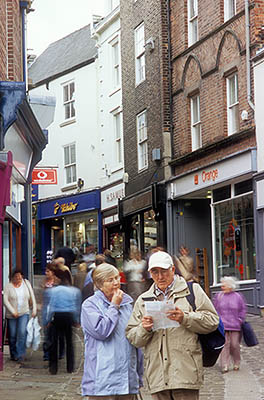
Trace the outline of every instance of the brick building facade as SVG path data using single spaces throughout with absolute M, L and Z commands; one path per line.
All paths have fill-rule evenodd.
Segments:
M 152 184 L 163 182 L 165 178 L 170 176 L 170 168 L 168 164 L 171 159 L 170 126 L 170 109 L 169 86 L 167 2 L 151 0 L 147 2 L 142 0 L 132 1 L 120 0 L 121 31 L 121 47 L 123 104 L 124 151 L 126 184 L 125 191 L 126 197 L 121 202 L 121 217 L 125 231 L 125 250 L 127 251 L 134 242 L 144 254 L 152 245 L 165 245 L 165 233 L 163 226 L 165 219 L 163 196 L 165 187 L 159 184 L 155 188 Z
M 214 291 L 218 289 L 222 275 L 234 275 L 241 283 L 241 288 L 246 296 L 250 310 L 256 311 L 259 303 L 258 280 L 256 224 L 254 175 L 256 171 L 256 138 L 255 134 L 253 73 L 251 61 L 261 43 L 261 29 L 263 22 L 263 1 L 225 0 L 213 1 L 185 0 L 176 1 L 170 0 L 170 4 L 172 91 L 172 116 L 173 120 L 172 145 L 172 176 L 167 186 L 168 192 L 169 248 L 171 252 L 176 252 L 181 244 L 187 245 L 198 263 L 202 263 L 201 274 L 203 283 Z

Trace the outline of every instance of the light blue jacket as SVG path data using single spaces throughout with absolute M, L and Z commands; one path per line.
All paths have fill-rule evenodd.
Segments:
M 43 304 L 43 325 L 45 326 L 51 321 L 53 316 L 55 312 L 67 312 L 72 313 L 74 322 L 79 323 L 81 304 L 81 293 L 79 289 L 72 286 L 59 285 L 51 288 L 45 289 L 44 293 Z
M 132 298 L 124 293 L 122 302 L 119 308 L 109 302 L 101 290 L 97 290 L 95 294 L 84 301 L 82 305 L 81 318 L 81 325 L 83 329 L 85 342 L 85 351 L 84 372 L 82 382 L 82 396 L 107 396 L 116 395 L 137 394 L 142 381 L 143 368 L 142 353 L 129 343 L 125 336 L 125 329 L 132 311 Z

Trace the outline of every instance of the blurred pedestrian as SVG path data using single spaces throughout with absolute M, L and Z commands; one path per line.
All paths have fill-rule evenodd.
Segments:
M 193 281 L 198 282 L 198 279 L 195 272 L 194 267 L 194 263 L 193 258 L 189 255 L 189 251 L 187 247 L 183 246 L 181 246 L 179 252 L 180 253 L 179 257 L 174 256 L 176 265 L 175 264 L 176 269 L 176 273 L 177 273 L 181 276 L 187 281 Z
M 74 347 L 72 341 L 72 325 L 78 326 L 79 322 L 81 301 L 81 294 L 80 290 L 72 286 L 67 274 L 63 271 L 59 269 L 56 269 L 55 274 L 60 281 L 59 285 L 50 289 L 45 292 L 47 306 L 43 315 L 43 324 L 48 327 L 50 336 L 51 343 L 49 349 L 49 370 L 51 374 L 56 374 L 58 367 L 58 343 L 59 337 L 64 336 L 66 341 L 66 356 L 67 372 L 71 374 L 74 370 Z
M 193 285 L 196 307 L 194 313 L 186 297 L 189 293 L 188 285 L 182 277 L 174 274 L 175 270 L 172 258 L 169 254 L 163 251 L 153 252 L 149 259 L 149 270 L 154 283 L 148 291 L 138 297 L 126 329 L 127 338 L 135 347 L 145 347 L 146 366 L 145 373 L 147 387 L 154 400 L 169 400 L 173 399 L 186 400 L 199 400 L 199 390 L 203 382 L 203 374 L 202 351 L 198 337 L 198 333 L 208 333 L 214 331 L 219 323 L 219 318 L 210 300 L 198 284 Z M 154 322 L 152 315 L 146 313 L 146 301 L 152 301 L 153 305 L 159 301 L 166 301 L 166 307 L 170 301 L 171 307 L 166 313 L 168 319 L 174 322 L 175 326 L 153 330 Z
M 123 270 L 125 274 L 127 282 L 127 293 L 132 297 L 135 302 L 139 295 L 145 291 L 145 283 L 144 274 L 146 262 L 142 257 L 141 253 L 137 247 L 133 246 L 130 252 L 130 257 L 129 261 L 124 262 Z
M 84 370 L 82 382 L 82 396 L 89 396 L 89 400 L 102 399 L 116 399 L 133 400 L 139 391 L 142 375 L 142 362 L 141 353 L 129 343 L 125 336 L 125 328 L 132 310 L 132 298 L 120 290 L 120 279 L 119 272 L 114 266 L 104 263 L 93 271 L 92 278 L 94 283 L 98 289 L 93 296 L 86 299 L 82 306 L 81 319 L 81 323 L 85 339 L 85 353 Z
M 232 359 L 234 371 L 238 371 L 240 367 L 240 351 L 241 329 L 242 322 L 245 320 L 246 312 L 246 304 L 244 298 L 236 291 L 236 280 L 230 276 L 226 276 L 221 279 L 221 292 L 216 294 L 213 301 L 216 309 L 223 322 L 225 330 L 225 345 L 220 355 L 220 363 L 223 374 L 229 371 L 231 358 Z
M 66 265 L 65 264 L 65 259 L 62 257 L 57 257 L 59 258 L 55 258 L 53 261 L 57 267 L 58 268 L 63 271 L 65 271 L 65 273 L 68 277 L 69 281 L 70 279 L 71 284 L 73 284 L 73 279 L 70 268 Z
M 74 263 L 76 256 L 71 248 L 67 246 L 66 246 L 59 248 L 57 252 L 55 253 L 54 258 L 55 259 L 61 257 L 65 258 L 64 259 L 64 264 L 69 267 L 70 271 L 71 269 L 71 265 Z
M 73 278 L 73 285 L 81 290 L 83 289 L 85 280 L 87 275 L 87 266 L 85 262 L 82 262 L 78 264 L 77 271 Z
M 27 279 L 23 279 L 23 273 L 19 270 L 15 270 L 11 276 L 11 281 L 4 287 L 4 304 L 6 308 L 6 316 L 8 324 L 9 341 L 10 359 L 15 361 L 23 362 L 26 352 L 27 324 L 29 320 L 30 310 L 32 306 L 32 317 L 37 316 L 37 306 L 34 292 L 30 283 Z
M 87 298 L 93 295 L 96 289 L 92 278 L 92 274 L 95 268 L 96 268 L 103 263 L 105 263 L 105 256 L 102 254 L 97 254 L 95 258 L 95 262 L 94 263 L 90 265 L 89 271 L 87 272 L 82 291 L 82 302 Z
M 105 249 L 104 253 L 103 253 L 105 257 L 105 262 L 112 265 L 116 267 L 116 263 L 115 259 L 112 254 L 111 250 L 107 249 Z

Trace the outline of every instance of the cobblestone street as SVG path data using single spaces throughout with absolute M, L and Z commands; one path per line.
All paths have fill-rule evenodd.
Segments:
M 35 352 L 28 350 L 27 359 L 22 367 L 9 360 L 8 346 L 5 346 L 5 354 L 4 371 L 0 372 L 0 389 L 1 399 L 6 400 L 17 400 L 18 396 L 22 400 L 81 400 L 80 387 L 83 365 L 83 345 L 81 329 L 74 329 L 74 336 L 76 355 L 76 371 L 72 374 L 67 374 L 65 364 L 65 360 L 60 360 L 58 375 L 49 375 L 47 362 L 42 360 L 43 355 L 41 349 Z M 264 400 L 264 369 L 263 364 L 264 338 L 263 334 L 264 328 L 264 319 L 257 316 L 249 315 L 247 319 L 251 322 L 257 334 L 259 341 L 259 345 L 253 348 L 249 348 L 242 345 L 242 362 L 240 371 L 236 372 L 232 371 L 226 374 L 222 374 L 218 365 L 212 368 L 205 369 L 205 378 L 204 385 L 200 393 L 200 400 L 236 400 L 240 399 L 255 400 Z M 143 400 L 150 400 L 150 395 L 142 388 L 142 394 Z

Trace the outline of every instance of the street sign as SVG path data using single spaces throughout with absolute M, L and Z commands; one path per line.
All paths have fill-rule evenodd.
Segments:
M 57 184 L 57 170 L 55 169 L 44 169 L 34 168 L 32 174 L 32 184 Z

